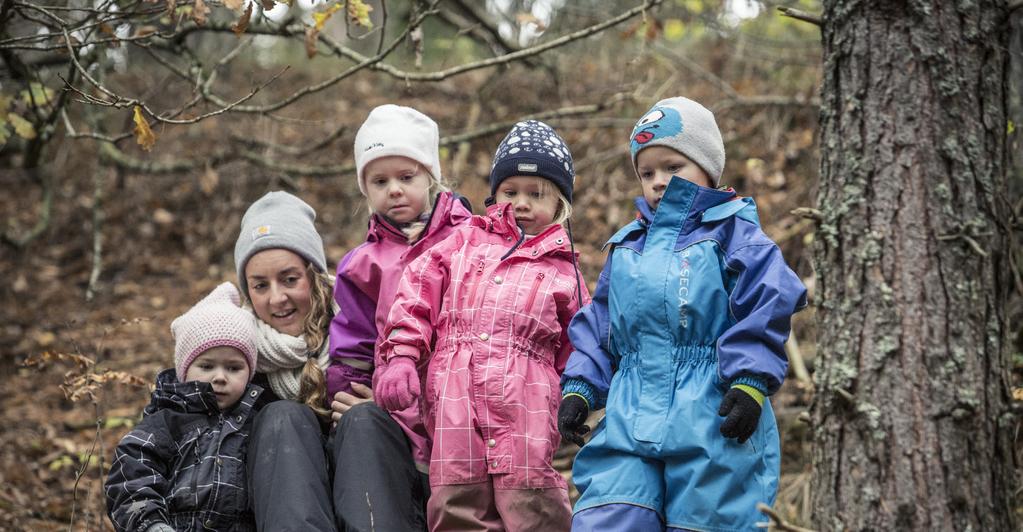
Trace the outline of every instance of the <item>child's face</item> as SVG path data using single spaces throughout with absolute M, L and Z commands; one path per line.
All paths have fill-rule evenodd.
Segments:
M 252 256 L 245 268 L 245 279 L 253 308 L 259 318 L 279 332 L 297 337 L 303 333 L 305 319 L 311 308 L 311 282 L 307 274 L 304 260 L 298 255 L 288 250 L 277 248 L 262 251 Z
M 639 177 L 644 197 L 651 209 L 656 210 L 667 186 L 674 175 L 700 186 L 711 187 L 711 180 L 702 168 L 680 153 L 670 148 L 663 146 L 652 146 L 643 149 L 639 152 L 636 161 L 637 173 Z
M 399 156 L 386 156 L 371 161 L 365 168 L 363 172 L 369 204 L 375 212 L 381 213 L 397 223 L 403 224 L 416 220 L 426 209 L 429 204 L 429 190 L 432 179 L 428 172 L 418 163 L 408 158 Z
M 236 404 L 241 398 L 248 383 L 249 371 L 247 360 L 243 354 L 235 348 L 226 346 L 218 346 L 205 351 L 196 358 L 189 367 L 185 376 L 185 382 L 198 381 L 211 383 L 216 397 L 217 404 L 222 411 L 226 410 Z
M 548 180 L 534 176 L 515 176 L 504 179 L 500 184 L 495 196 L 495 201 L 499 203 L 512 203 L 516 220 L 527 234 L 535 235 L 553 223 L 559 204 L 558 195 L 556 189 Z

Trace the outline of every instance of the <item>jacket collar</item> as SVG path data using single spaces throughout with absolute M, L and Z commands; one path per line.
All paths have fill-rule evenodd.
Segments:
M 155 389 L 152 393 L 150 404 L 144 409 L 144 415 L 149 415 L 159 410 L 166 409 L 184 413 L 194 413 L 214 415 L 221 413 L 211 384 L 207 382 L 192 381 L 183 383 L 178 381 L 175 368 L 169 368 L 160 372 L 157 377 Z M 255 384 L 249 383 L 244 392 L 241 399 L 231 410 L 231 414 L 248 415 L 262 394 L 263 388 Z
M 609 245 L 617 245 L 633 239 L 633 234 L 653 231 L 664 227 L 674 234 L 687 234 L 696 228 L 701 223 L 723 219 L 725 214 L 734 214 L 734 210 L 726 206 L 738 198 L 734 189 L 729 188 L 724 190 L 702 187 L 681 178 L 673 177 L 660 203 L 657 212 L 651 209 L 644 197 L 640 196 L 634 199 L 637 212 L 637 219 L 623 227 L 604 244 L 604 249 Z M 744 207 L 752 201 L 741 203 Z M 704 213 L 712 216 L 705 218 Z
M 653 223 L 658 216 L 663 219 L 668 219 L 676 223 L 680 221 L 690 229 L 701 221 L 704 211 L 738 198 L 735 190 L 731 188 L 723 190 L 703 187 L 678 177 L 673 177 L 661 200 L 657 210 L 653 212 L 643 196 L 635 198 L 634 202 L 639 213 L 638 218 L 646 225 Z
M 487 213 L 485 217 L 477 217 L 475 223 L 489 231 L 510 238 L 515 244 L 514 251 L 507 256 L 518 256 L 535 257 L 548 254 L 557 254 L 564 253 L 567 257 L 572 257 L 571 243 L 568 235 L 563 226 L 556 224 L 551 225 L 535 236 L 523 238 L 523 231 L 516 221 L 514 215 L 514 207 L 509 203 L 498 203 L 487 208 Z
M 440 227 L 446 225 L 455 226 L 472 216 L 471 208 L 461 195 L 450 192 L 442 192 L 437 195 L 427 223 L 427 227 L 418 240 L 421 241 Z M 367 237 L 367 241 L 377 241 L 387 239 L 407 243 L 407 237 L 393 221 L 377 212 L 370 217 Z

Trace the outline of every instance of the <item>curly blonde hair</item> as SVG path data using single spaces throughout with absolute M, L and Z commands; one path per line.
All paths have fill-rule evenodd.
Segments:
M 297 401 L 308 406 L 323 420 L 330 420 L 330 410 L 325 407 L 327 400 L 326 380 L 323 370 L 317 365 L 317 357 L 328 340 L 329 325 L 334 316 L 333 307 L 333 293 L 334 277 L 324 272 L 318 271 L 310 262 L 305 269 L 310 283 L 310 310 L 303 323 L 303 333 L 310 356 L 303 367 L 299 383 L 299 393 Z

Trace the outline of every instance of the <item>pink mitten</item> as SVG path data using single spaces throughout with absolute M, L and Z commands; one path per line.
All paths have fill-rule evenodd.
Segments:
M 375 398 L 379 405 L 389 411 L 398 411 L 410 406 L 420 393 L 420 384 L 415 361 L 406 357 L 395 357 L 389 361 L 381 376 L 375 392 Z

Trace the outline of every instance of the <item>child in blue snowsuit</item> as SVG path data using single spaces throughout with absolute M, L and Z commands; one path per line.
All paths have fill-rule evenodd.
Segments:
M 804 285 L 787 266 L 777 245 L 761 231 L 753 199 L 738 197 L 733 189 L 717 189 L 726 155 L 713 113 L 694 101 L 679 96 L 660 101 L 637 122 L 629 146 L 644 195 L 635 201 L 640 217 L 617 232 L 606 244 L 611 247 L 591 304 L 576 313 L 568 332 L 574 348 L 562 378 L 563 401 L 559 411 L 559 428 L 566 439 L 582 444 L 586 417 L 591 409 L 606 408 L 606 414 L 576 457 L 572 477 L 581 494 L 575 508 L 572 530 L 751 530 L 762 517 L 755 504 L 773 504 L 779 472 L 779 437 L 768 397 L 779 389 L 788 368 L 784 345 L 790 330 L 790 316 L 806 304 Z

